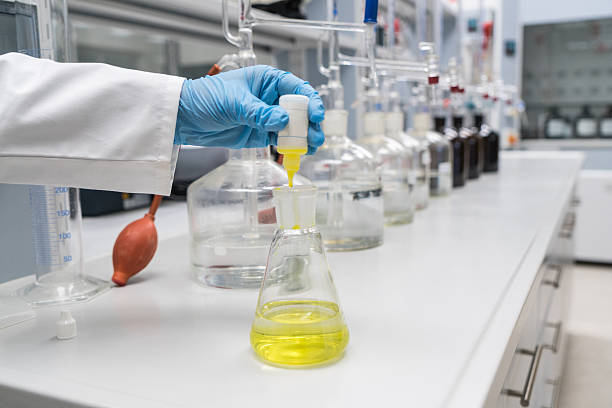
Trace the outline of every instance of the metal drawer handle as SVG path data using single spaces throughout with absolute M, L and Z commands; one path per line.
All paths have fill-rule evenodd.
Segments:
M 546 379 L 546 384 L 550 385 L 553 387 L 553 391 L 551 399 L 551 403 L 550 406 L 542 406 L 542 408 L 557 408 L 558 406 L 559 389 L 560 381 L 556 379 L 550 380 L 552 379 Z
M 518 348 L 517 353 L 532 356 L 527 378 L 522 391 L 507 389 L 503 390 L 503 393 L 509 396 L 520 398 L 520 405 L 527 408 L 529 405 L 535 382 L 537 373 L 544 348 L 540 346 L 536 346 L 535 350 L 533 351 Z
M 543 345 L 543 349 L 544 348 L 551 350 L 553 353 L 557 353 L 561 336 L 562 330 L 562 322 L 558 322 L 556 323 L 546 323 L 546 327 L 554 328 L 555 332 L 552 343 Z
M 557 272 L 555 279 L 543 279 L 542 284 L 546 285 L 550 285 L 554 287 L 556 289 L 560 287 L 562 272 L 562 265 L 552 264 L 548 266 L 548 268 L 556 270 Z

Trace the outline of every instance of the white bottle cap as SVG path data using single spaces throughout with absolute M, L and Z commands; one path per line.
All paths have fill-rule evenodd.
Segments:
M 427 113 L 417 113 L 413 115 L 414 130 L 417 132 L 425 132 L 430 130 L 431 128 L 431 116 Z
M 279 149 L 288 148 L 307 148 L 307 138 L 309 121 L 308 118 L 308 108 L 309 98 L 303 95 L 289 94 L 291 95 L 284 95 L 279 98 L 279 106 L 286 110 L 289 115 L 289 122 L 285 129 L 278 132 L 278 137 L 277 146 Z
M 302 110 L 308 110 L 309 99 L 307 96 L 295 94 L 288 94 L 280 96 L 279 101 L 279 106 L 283 107 L 287 111 L 295 109 Z
M 386 122 L 385 120 L 386 128 L 386 132 L 391 134 L 395 134 L 400 132 L 404 130 L 404 114 L 401 112 L 390 112 L 386 114 Z
M 76 322 L 71 315 L 70 311 L 64 310 L 60 312 L 60 320 L 57 321 L 56 326 L 56 334 L 57 338 L 62 340 L 66 339 L 70 339 L 76 337 L 77 333 L 77 329 Z
M 366 136 L 384 134 L 385 132 L 385 114 L 382 112 L 366 112 L 364 119 L 364 132 Z
M 335 109 L 326 111 L 324 120 L 322 124 L 322 128 L 325 135 L 334 136 L 347 136 L 348 111 L 340 109 Z

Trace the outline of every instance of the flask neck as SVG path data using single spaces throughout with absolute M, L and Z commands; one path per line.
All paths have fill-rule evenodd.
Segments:
M 474 117 L 474 127 L 479 128 L 483 125 L 484 119 L 483 115 L 481 114 L 475 114 Z
M 271 156 L 269 146 L 264 148 L 252 148 L 234 149 L 230 149 L 229 158 L 230 160 L 253 161 L 259 161 L 270 160 Z

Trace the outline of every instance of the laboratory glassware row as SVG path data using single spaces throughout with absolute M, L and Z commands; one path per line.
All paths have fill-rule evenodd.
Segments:
M 478 85 L 464 86 L 459 62 L 452 58 L 444 75 L 440 75 L 436 53 L 431 43 L 420 43 L 421 59 L 400 59 L 395 52 L 391 58 L 376 58 L 375 33 L 378 6 L 376 0 L 366 0 L 363 23 L 338 22 L 335 1 L 329 0 L 327 21 L 299 20 L 253 17 L 249 0 L 239 0 L 238 36 L 230 32 L 228 5 L 223 1 L 223 31 L 229 42 L 238 48 L 238 53 L 224 57 L 218 64 L 223 71 L 255 64 L 252 28 L 262 25 L 288 25 L 323 31 L 318 50 L 326 43 L 329 49 L 327 65 L 318 51 L 320 71 L 329 81 L 319 90 L 326 106 L 326 117 L 322 125 L 327 140 L 314 155 L 307 156 L 307 98 L 294 95 L 283 96 L 279 102 L 290 114 L 290 125 L 278 135 L 278 148 L 284 169 L 272 159 L 268 148 L 234 150 L 226 163 L 192 183 L 187 194 L 191 247 L 191 266 L 196 280 L 205 285 L 223 288 L 260 288 L 259 297 L 251 332 L 251 343 L 257 355 L 268 363 L 284 366 L 318 365 L 339 358 L 348 342 L 348 333 L 324 251 L 355 251 L 383 245 L 384 226 L 407 225 L 428 205 L 430 196 L 443 197 L 486 172 L 497 172 L 500 135 L 487 124 L 489 117 L 497 102 L 512 104 L 512 92 L 485 77 Z M 109 286 L 82 273 L 79 200 L 73 189 L 61 187 L 31 188 L 38 269 L 36 282 L 19 292 L 32 306 L 87 300 Z M 348 112 L 345 108 L 340 72 L 341 65 L 355 67 L 363 76 L 359 99 L 366 112 L 360 119 L 364 135 L 356 140 L 347 133 Z M 365 57 L 341 54 L 338 34 L 341 30 L 363 34 Z M 401 82 L 409 82 L 412 90 L 410 110 L 411 127 L 407 132 L 405 108 L 401 103 Z

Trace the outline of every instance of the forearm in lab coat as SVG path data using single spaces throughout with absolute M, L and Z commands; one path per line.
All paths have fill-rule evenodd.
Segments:
M 0 183 L 57 185 L 129 192 L 139 192 L 169 195 L 171 187 L 178 148 L 173 145 L 176 118 L 183 78 L 120 68 L 102 64 L 76 63 L 58 63 L 14 53 L 0 55 Z

